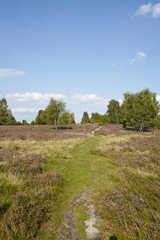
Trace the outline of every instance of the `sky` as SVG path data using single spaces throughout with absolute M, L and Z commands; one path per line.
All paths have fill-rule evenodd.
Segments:
M 107 112 L 107 105 L 111 99 L 122 101 L 124 92 L 135 93 L 148 88 L 153 92 L 157 92 L 157 99 L 160 100 L 160 1 L 154 1 L 136 0 L 132 1 L 120 0 L 28 0 L 0 0 L 0 99 L 6 98 L 8 105 L 17 121 L 21 121 L 24 119 L 30 122 L 35 119 L 38 110 L 45 109 L 48 104 L 51 97 L 65 102 L 68 110 L 75 113 L 76 121 L 80 123 L 84 110 L 89 113 L 96 112 L 103 114 Z

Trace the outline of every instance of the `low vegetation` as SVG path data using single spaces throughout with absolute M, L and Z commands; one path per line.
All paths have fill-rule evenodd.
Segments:
M 100 232 L 101 239 L 151 239 L 156 240 L 160 238 L 160 213 L 159 209 L 160 199 L 160 171 L 159 167 L 160 155 L 160 131 L 156 130 L 152 132 L 137 132 L 124 130 L 122 126 L 118 125 L 109 125 L 99 128 L 94 135 L 90 133 L 99 126 L 95 125 L 70 125 L 69 129 L 67 127 L 56 129 L 52 126 L 18 126 L 13 128 L 8 126 L 0 127 L 1 136 L 0 141 L 0 239 L 9 240 L 38 239 L 36 240 L 63 239 L 74 239 L 71 233 L 68 233 L 65 223 L 66 218 L 68 224 L 72 222 L 74 226 L 74 234 L 81 239 L 87 239 L 86 226 L 84 222 L 90 218 L 86 209 L 85 201 L 91 202 L 96 210 L 99 221 L 96 225 Z M 72 232 L 72 226 L 70 226 L 70 232 Z M 81 197 L 86 193 L 85 198 Z M 67 214 L 72 213 L 69 217 Z M 22 134 L 22 127 L 24 130 Z
M 46 222 L 48 218 L 51 207 L 50 199 L 56 194 L 57 189 L 62 183 L 62 176 L 56 173 L 51 173 L 45 170 L 46 160 L 40 155 L 31 154 L 24 156 L 22 156 L 23 149 L 15 148 L 16 145 L 12 147 L 6 147 L 1 145 L 0 152 L 0 158 L 1 162 L 0 167 L 0 212 L 1 213 L 0 217 L 1 221 L 0 234 L 0 239 L 35 239 L 42 224 L 42 223 Z
M 99 207 L 103 221 L 103 226 L 102 230 L 105 237 L 109 236 L 110 234 L 114 234 L 119 239 L 159 239 L 160 235 L 160 213 L 159 209 L 160 199 L 160 169 L 159 165 L 160 157 L 159 159 L 160 147 L 160 134 L 158 130 L 157 132 L 140 135 L 134 134 L 128 135 L 103 137 L 104 139 L 93 152 L 94 154 L 103 155 L 119 167 L 112 173 L 107 175 L 106 186 L 103 186 L 99 192 L 99 196 L 97 204 Z

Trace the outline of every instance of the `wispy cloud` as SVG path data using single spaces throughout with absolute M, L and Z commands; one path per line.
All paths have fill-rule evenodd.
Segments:
M 145 57 L 146 59 L 147 54 L 143 52 L 138 52 L 136 58 L 138 61 L 144 61 Z
M 11 109 L 13 113 L 36 113 L 41 109 L 33 108 L 15 108 Z
M 141 51 L 139 51 L 136 56 L 137 57 L 132 58 L 130 62 L 128 63 L 130 64 L 135 63 L 133 62 L 138 61 L 143 62 L 145 59 L 147 55 L 147 54 Z
M 135 13 L 134 15 L 137 16 L 143 16 L 148 14 L 151 13 L 152 17 L 155 18 L 159 17 L 160 15 L 160 2 L 154 5 L 150 2 L 149 3 L 145 5 L 145 4 L 139 7 Z
M 16 69 L 2 68 L 0 68 L 0 77 L 3 77 L 16 76 L 24 75 L 25 73 L 26 72 L 16 70 Z
M 153 17 L 156 18 L 160 16 L 160 3 L 157 3 L 157 4 L 153 6 Z
M 152 11 L 152 9 L 153 7 L 151 2 L 149 2 L 149 3 L 145 5 L 145 4 L 139 7 L 139 8 L 135 13 L 135 15 L 145 15 Z
M 51 99 L 49 98 L 53 98 L 57 100 L 61 100 L 65 99 L 65 95 L 63 94 L 48 94 L 50 93 L 42 94 L 37 92 L 29 93 L 31 92 L 27 92 L 23 94 L 17 93 L 11 94 L 7 94 L 6 98 L 12 100 L 19 102 L 38 102 L 40 103 L 47 102 Z
M 108 100 L 105 99 L 97 95 L 92 93 L 93 94 L 88 94 L 84 95 L 76 94 L 72 96 L 72 101 L 75 103 L 81 103 L 89 105 L 95 105 L 106 106 L 107 103 L 108 105 Z

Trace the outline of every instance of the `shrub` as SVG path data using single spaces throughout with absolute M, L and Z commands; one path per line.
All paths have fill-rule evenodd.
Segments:
M 125 119 L 123 119 L 123 128 L 126 128 L 127 122 L 127 120 Z

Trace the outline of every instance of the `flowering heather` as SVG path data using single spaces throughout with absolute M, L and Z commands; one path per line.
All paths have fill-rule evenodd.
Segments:
M 43 194 L 36 194 L 35 191 L 29 192 L 31 191 L 25 191 L 27 192 L 19 193 L 15 194 L 14 199 L 12 206 L 4 215 L 3 219 L 1 223 L 1 239 L 11 239 L 15 240 L 20 239 L 27 239 L 25 240 L 34 239 L 37 235 L 38 231 L 40 228 L 42 223 L 46 221 L 47 219 L 47 214 L 49 210 L 50 207 L 48 202 L 43 198 Z
M 49 218 L 49 213 L 51 210 L 51 205 L 50 200 L 54 198 L 57 190 L 56 189 L 62 185 L 62 178 L 60 174 L 47 172 L 45 169 L 47 162 L 44 157 L 40 155 L 32 154 L 28 154 L 26 150 L 19 147 L 17 145 L 11 144 L 12 148 L 3 146 L 0 147 L 0 216 L 0 239 L 20 240 L 23 239 L 35 239 L 42 224 L 46 222 Z
M 117 171 L 108 175 L 108 186 L 104 187 L 103 191 L 106 194 L 100 193 L 99 201 L 101 201 L 99 208 L 101 212 L 101 217 L 103 221 L 104 230 L 103 228 L 104 236 L 108 232 L 120 239 L 131 239 L 129 240 L 138 239 L 150 239 L 155 240 L 160 239 L 160 213 L 159 209 L 160 203 L 160 131 L 156 130 L 155 132 L 128 135 L 124 136 L 123 134 L 119 135 L 114 135 L 106 137 L 103 140 L 92 153 L 105 156 L 110 161 L 117 165 Z
M 56 130 L 54 125 L 47 125 L 31 126 L 33 125 L 25 126 L 0 126 L 0 141 L 9 140 L 38 140 L 36 141 L 45 140 L 53 140 L 75 138 L 83 138 L 88 136 L 93 130 L 97 128 L 97 125 L 93 124 L 94 125 L 88 124 L 80 125 L 72 124 L 74 125 L 70 125 L 62 126 L 64 125 L 58 126 L 58 130 Z

